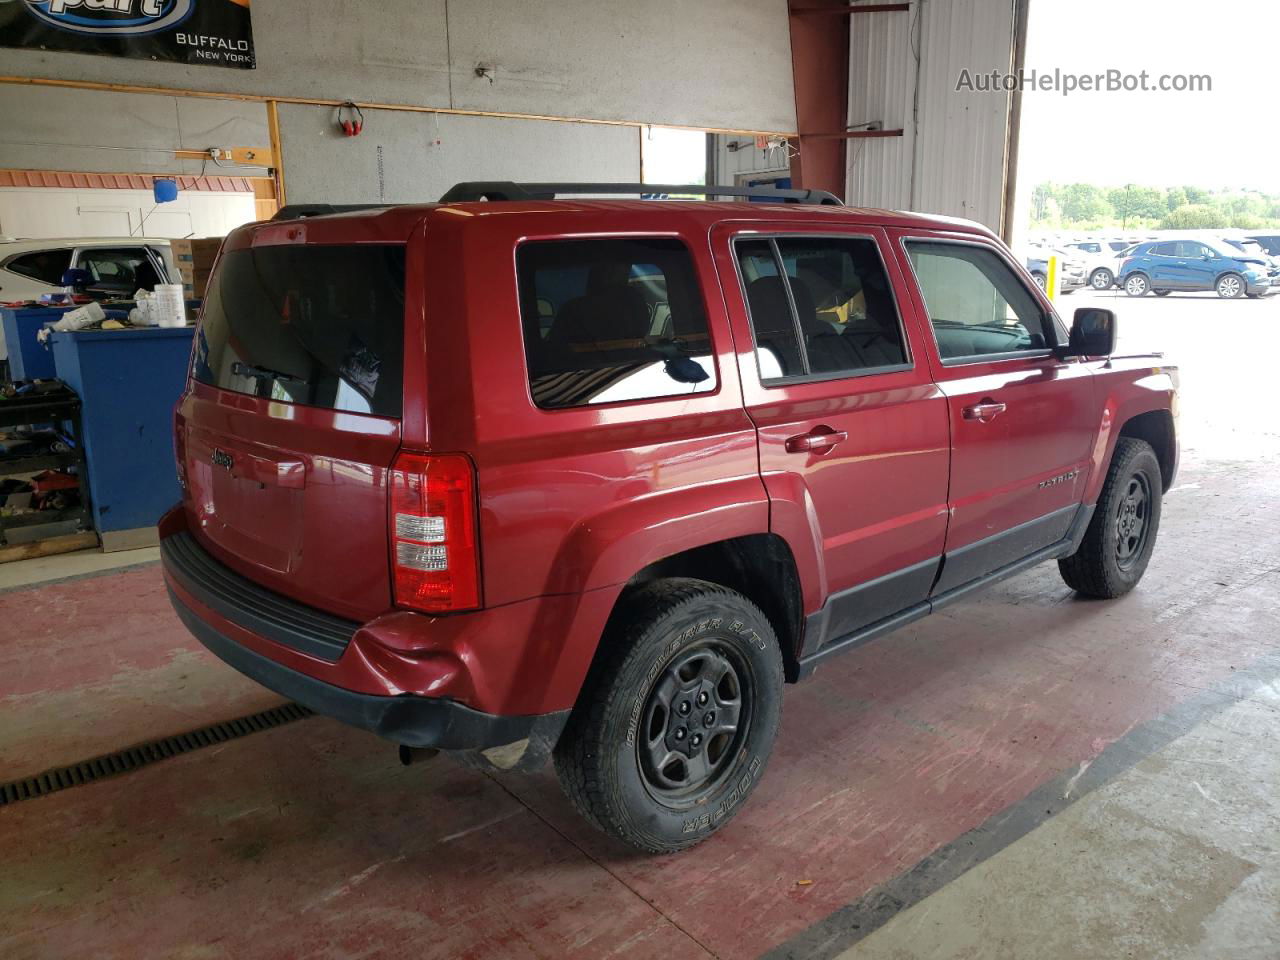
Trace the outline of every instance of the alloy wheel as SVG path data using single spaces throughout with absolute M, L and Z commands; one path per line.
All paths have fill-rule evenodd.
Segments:
M 1218 284 L 1217 291 L 1220 297 L 1227 298 L 1235 298 L 1240 296 L 1242 287 L 1241 282 L 1237 277 L 1229 276 L 1221 279 Z

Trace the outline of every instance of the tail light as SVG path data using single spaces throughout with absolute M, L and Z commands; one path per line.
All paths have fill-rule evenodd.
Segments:
M 391 470 L 390 502 L 394 599 L 397 606 L 435 613 L 473 609 L 480 606 L 479 562 L 476 523 L 475 472 L 469 459 L 461 455 L 429 455 L 401 451 Z

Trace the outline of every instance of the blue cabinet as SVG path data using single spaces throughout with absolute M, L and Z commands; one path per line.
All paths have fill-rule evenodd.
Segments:
M 55 374 L 54 360 L 49 347 L 37 341 L 38 331 L 46 325 L 57 321 L 73 307 L 49 307 L 9 308 L 0 308 L 0 319 L 9 356 L 10 370 L 10 380 L 52 379 Z
M 105 550 L 127 549 L 156 542 L 155 525 L 162 514 L 179 500 L 172 435 L 172 411 L 185 386 L 194 327 L 100 331 L 55 332 L 51 338 L 56 375 L 76 391 L 82 402 L 83 434 L 93 518 Z

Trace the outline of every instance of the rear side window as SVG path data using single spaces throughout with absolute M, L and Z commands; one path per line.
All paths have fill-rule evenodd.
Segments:
M 397 418 L 402 408 L 405 248 L 401 245 L 281 245 L 236 250 L 223 253 L 209 286 L 193 359 L 192 376 L 197 380 L 225 390 L 299 404 Z
M 928 311 L 941 357 L 944 361 L 1048 349 L 1055 340 L 1049 321 L 1024 283 L 994 250 L 976 245 L 941 242 L 907 241 L 906 248 Z
M 5 269 L 22 276 L 52 285 L 61 285 L 63 275 L 70 265 L 71 249 L 62 249 L 28 253 L 12 258 L 4 264 Z
M 736 251 L 755 342 L 761 380 L 766 382 L 808 377 L 848 376 L 900 367 L 908 362 L 895 302 L 875 241 L 868 238 L 781 238 L 738 241 Z
M 716 389 L 716 374 L 704 305 L 690 253 L 680 241 L 668 239 L 594 239 L 529 242 L 516 252 L 521 314 L 532 398 L 538 407 L 551 409 L 702 393 Z

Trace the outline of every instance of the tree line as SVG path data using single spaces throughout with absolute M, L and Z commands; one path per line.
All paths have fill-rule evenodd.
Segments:
M 1031 213 L 1032 227 L 1043 229 L 1073 228 L 1082 230 L 1119 229 L 1214 229 L 1225 228 L 1260 229 L 1280 226 L 1280 195 L 1248 190 L 1211 190 L 1193 186 L 1153 187 L 1133 184 L 1111 188 L 1082 183 L 1060 184 L 1047 182 L 1036 185 L 1032 194 Z

